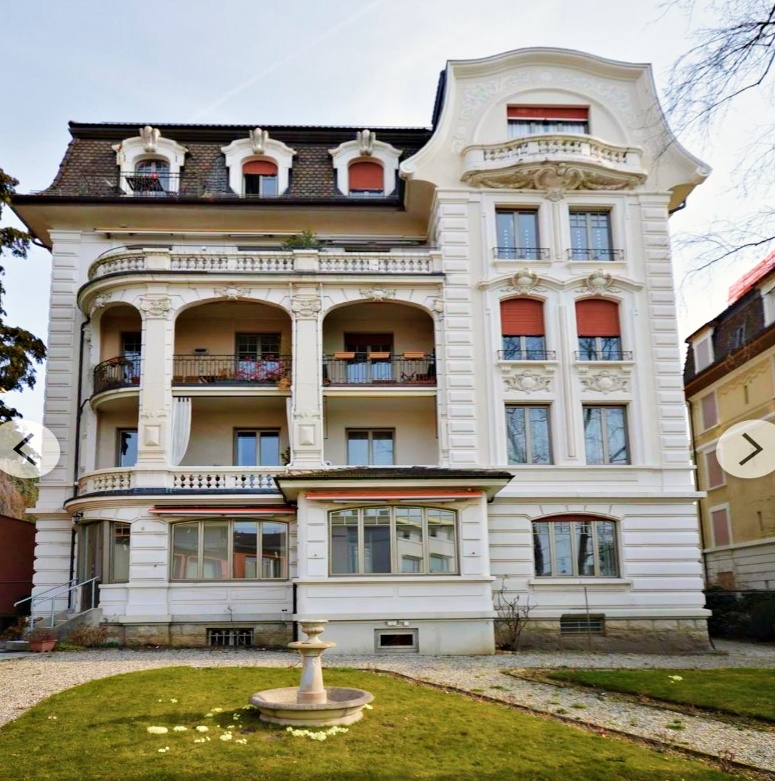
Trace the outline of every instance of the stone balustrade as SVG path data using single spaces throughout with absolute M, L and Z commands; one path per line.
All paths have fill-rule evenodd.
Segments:
M 261 274 L 293 274 L 299 272 L 329 274 L 355 273 L 390 274 L 428 274 L 441 272 L 441 256 L 439 252 L 426 250 L 356 253 L 310 250 L 235 252 L 220 252 L 215 250 L 189 251 L 176 251 L 150 248 L 136 250 L 120 249 L 98 258 L 89 268 L 89 280 L 94 281 L 113 274 L 144 273 L 167 271 L 190 273 Z

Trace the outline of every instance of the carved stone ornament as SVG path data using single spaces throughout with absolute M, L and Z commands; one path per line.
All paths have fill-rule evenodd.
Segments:
M 440 315 L 444 315 L 444 301 L 442 297 L 435 297 L 430 300 L 432 300 L 431 309 L 436 313 Z
M 551 376 L 547 374 L 539 374 L 534 371 L 527 370 L 519 373 L 504 376 L 504 382 L 508 390 L 517 391 L 521 391 L 529 394 L 535 391 L 543 391 L 548 389 L 551 382 Z
M 154 128 L 150 126 L 145 126 L 138 131 L 143 144 L 144 152 L 151 154 L 156 152 L 158 147 L 158 143 L 161 136 L 161 132 L 158 128 Z
M 321 414 L 316 410 L 301 410 L 294 413 L 294 414 L 297 419 L 314 420 L 319 419 Z
M 162 419 L 167 417 L 167 413 L 166 409 L 152 409 L 148 410 L 145 410 L 140 413 L 140 418 L 147 420 L 157 420 Z
M 112 293 L 99 294 L 101 295 L 96 296 L 92 305 L 92 312 L 105 307 L 112 299 Z
M 537 274 L 526 268 L 522 268 L 510 280 L 511 284 L 506 288 L 510 291 L 520 294 L 526 294 L 532 292 L 538 292 L 546 289 L 538 286 L 539 278 Z
M 292 312 L 296 315 L 297 319 L 310 319 L 315 318 L 321 309 L 321 301 L 319 297 L 314 295 L 294 295 L 291 301 L 291 306 Z
M 395 298 L 396 294 L 396 289 L 390 290 L 380 285 L 374 285 L 371 289 L 365 290 L 362 289 L 359 291 L 361 296 L 377 302 L 384 301 Z
M 534 165 L 515 165 L 493 170 L 467 172 L 462 178 L 473 185 L 501 189 L 522 189 L 543 191 L 548 200 L 558 201 L 562 199 L 566 191 L 581 190 L 618 190 L 629 189 L 641 184 L 644 178 L 641 174 L 603 170 L 582 165 L 571 165 L 564 163 L 545 163 Z
M 269 136 L 268 131 L 262 129 L 257 127 L 249 132 L 249 137 L 251 142 L 251 146 L 254 154 L 264 154 L 267 140 L 268 142 Z
M 214 294 L 219 297 L 235 300 L 239 298 L 245 298 L 249 297 L 251 291 L 250 288 L 245 287 L 241 287 L 227 286 L 229 287 L 218 288 L 214 288 Z
M 580 286 L 583 291 L 595 295 L 602 295 L 606 293 L 618 292 L 614 285 L 613 277 L 609 274 L 599 269 L 590 274 L 582 281 Z
M 153 319 L 167 318 L 172 308 L 172 301 L 168 296 L 160 295 L 145 295 L 139 299 L 139 308 L 146 318 Z
M 374 132 L 367 129 L 362 130 L 357 132 L 356 137 L 358 143 L 360 155 L 371 156 L 373 153 L 373 145 L 377 135 Z
M 627 391 L 627 379 L 620 375 L 612 373 L 608 371 L 604 371 L 599 373 L 584 377 L 581 377 L 581 382 L 585 389 L 599 392 L 606 394 L 616 391 Z

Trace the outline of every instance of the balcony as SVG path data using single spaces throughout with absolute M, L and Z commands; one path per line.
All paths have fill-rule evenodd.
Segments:
M 323 385 L 331 386 L 436 386 L 436 369 L 435 356 L 419 353 L 405 353 L 403 357 L 395 357 L 388 353 L 374 353 L 360 355 L 354 352 L 340 352 L 323 357 Z
M 642 149 L 635 147 L 621 147 L 587 135 L 551 133 L 526 136 L 495 144 L 467 146 L 462 153 L 464 158 L 462 180 L 475 185 L 499 188 L 535 189 L 550 193 L 564 190 L 587 189 L 630 189 L 644 182 L 648 176 L 641 163 Z
M 579 247 L 577 248 L 571 248 L 566 251 L 568 259 L 572 261 L 620 261 L 624 259 L 624 252 L 622 249 L 602 248 L 585 248 Z
M 140 383 L 142 359 L 138 357 L 131 357 L 117 356 L 104 361 L 97 365 L 93 371 L 94 394 L 127 387 L 137 387 Z
M 238 385 L 275 386 L 281 389 L 288 389 L 290 385 L 292 360 L 290 356 L 266 356 L 259 358 L 239 358 L 233 355 L 174 355 L 172 386 L 203 385 Z
M 277 492 L 274 475 L 284 471 L 284 467 L 205 467 L 176 467 L 153 471 L 152 485 L 148 485 L 147 474 L 143 476 L 142 486 L 138 485 L 138 472 L 133 468 L 123 468 L 117 467 L 98 470 L 87 474 L 78 481 L 78 495 L 97 493 L 108 493 L 128 491 L 141 487 L 145 490 L 157 488 L 161 491 L 173 491 L 177 493 L 209 491 L 216 492 Z
M 536 350 L 527 350 L 511 349 L 509 350 L 499 350 L 497 353 L 498 357 L 498 361 L 516 362 L 517 361 L 556 361 L 556 351 Z
M 633 351 L 609 350 L 599 351 L 585 350 L 583 351 L 575 351 L 574 355 L 576 362 L 591 362 L 595 361 L 606 362 L 614 361 L 615 362 L 628 362 L 633 360 Z
M 497 246 L 493 248 L 493 255 L 496 259 L 503 260 L 547 261 L 551 259 L 551 253 L 550 248 L 538 247 Z
M 117 249 L 97 259 L 90 267 L 88 277 L 91 282 L 111 275 L 168 272 L 199 274 L 281 274 L 308 273 L 331 274 L 423 275 L 441 273 L 441 253 L 434 251 L 399 251 L 359 253 L 306 250 L 285 251 L 279 250 L 259 250 L 247 252 L 220 252 L 217 248 L 187 251 L 150 249 Z

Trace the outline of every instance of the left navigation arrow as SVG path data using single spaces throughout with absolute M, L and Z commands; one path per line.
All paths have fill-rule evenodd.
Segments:
M 26 453 L 22 452 L 22 448 L 33 438 L 33 434 L 29 434 L 13 448 L 13 451 L 30 463 L 33 467 L 37 467 L 37 462 L 33 459 Z

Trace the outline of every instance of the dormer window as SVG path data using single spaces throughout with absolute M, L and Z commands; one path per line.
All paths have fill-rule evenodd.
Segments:
M 350 197 L 381 197 L 384 193 L 384 167 L 379 163 L 367 160 L 350 163 L 348 170 L 348 188 Z
M 538 134 L 589 134 L 589 107 L 573 106 L 509 106 L 507 110 L 508 134 L 510 138 L 516 138 Z
M 278 195 L 278 171 L 277 166 L 273 161 L 265 160 L 255 160 L 243 163 L 243 192 L 246 197 L 270 197 Z
M 135 166 L 134 175 L 126 175 L 126 181 L 130 189 L 134 194 L 152 197 L 164 197 L 171 191 L 170 182 L 170 166 L 166 161 L 157 159 L 139 161 Z
M 159 129 L 146 126 L 139 129 L 138 136 L 127 139 L 112 147 L 116 154 L 116 162 L 120 169 L 120 189 L 124 194 L 136 197 L 166 197 L 171 194 L 179 194 L 181 175 L 187 149 L 173 140 L 163 137 Z

